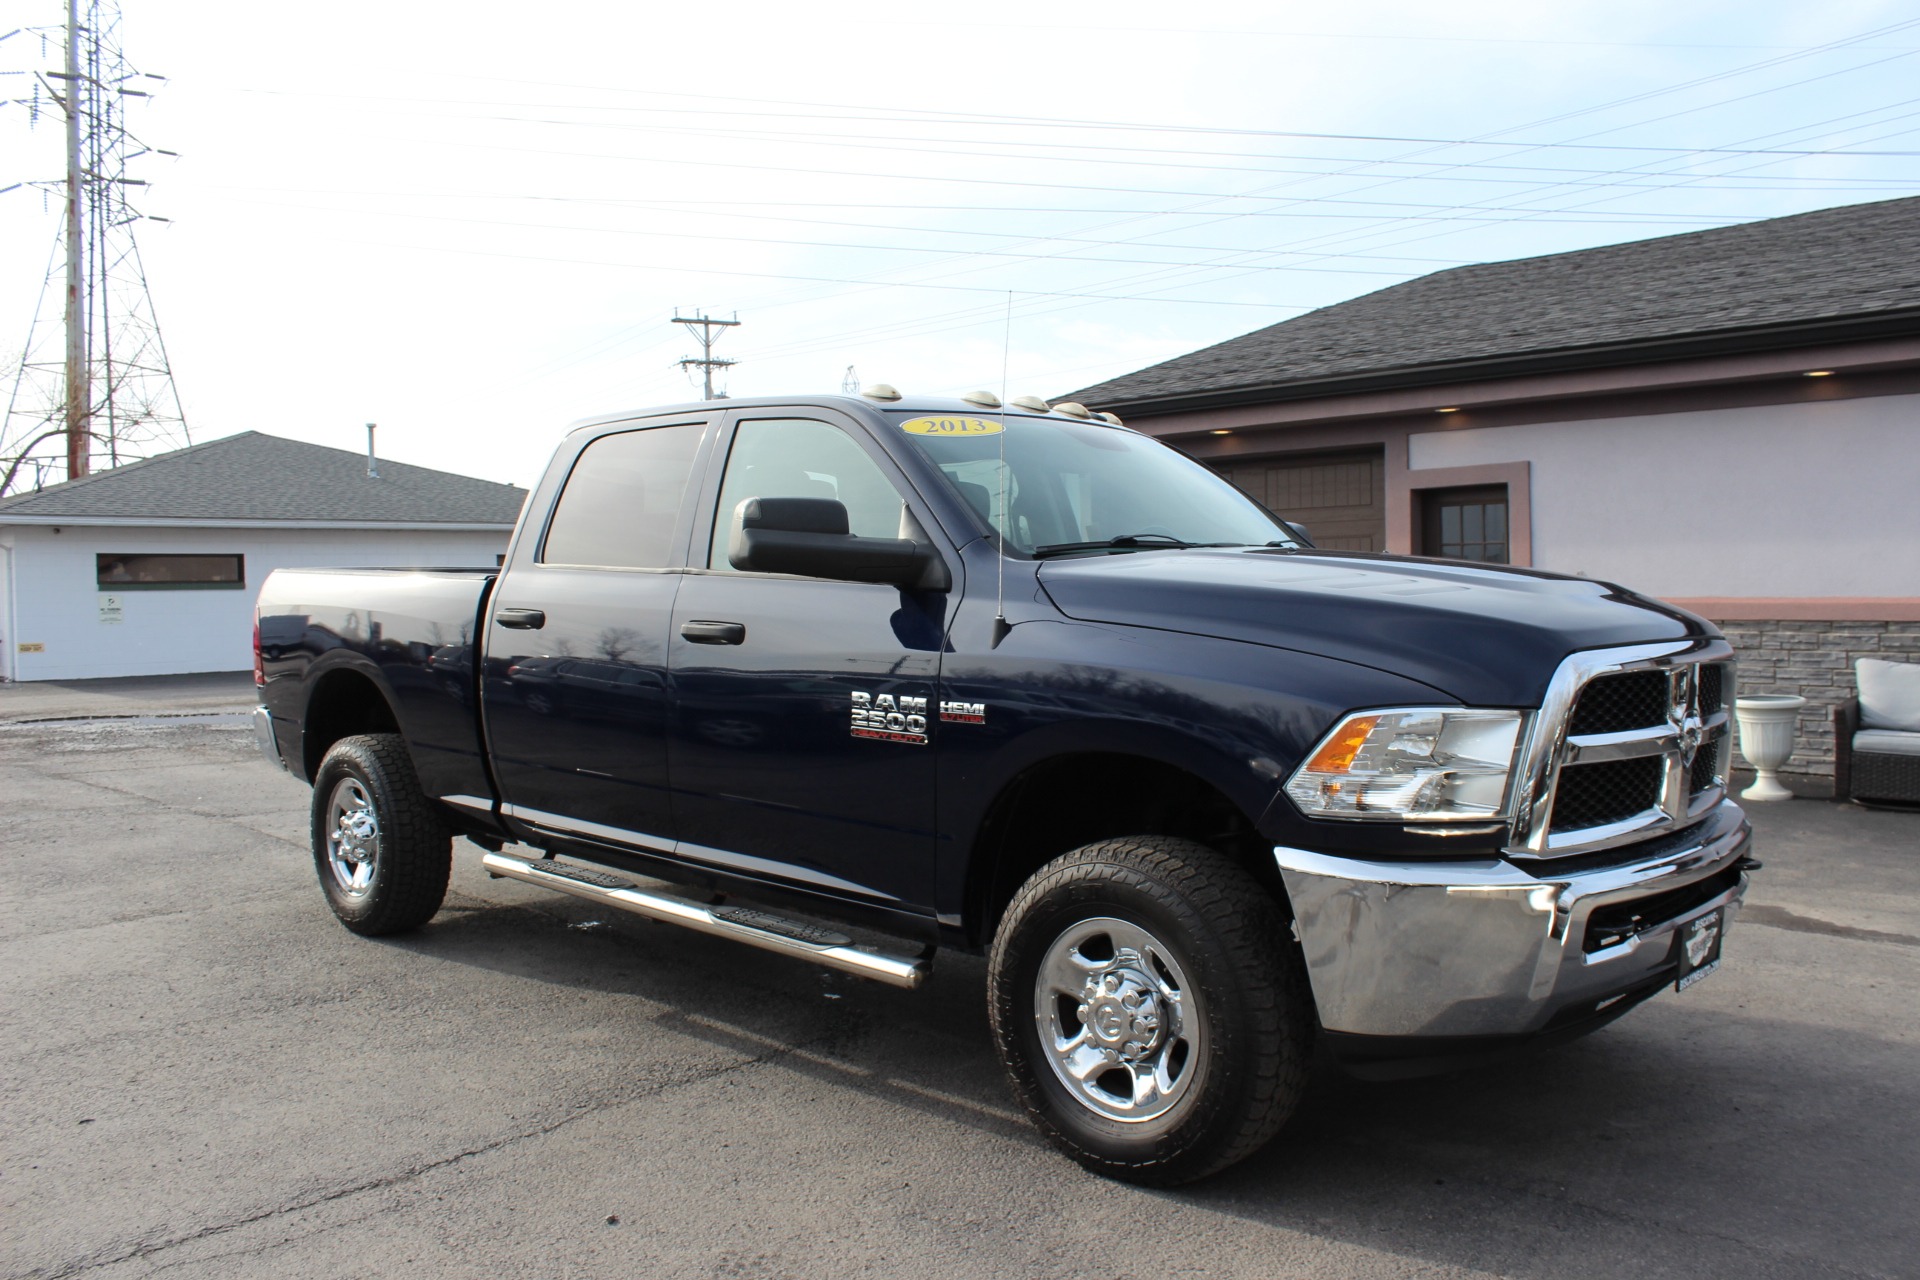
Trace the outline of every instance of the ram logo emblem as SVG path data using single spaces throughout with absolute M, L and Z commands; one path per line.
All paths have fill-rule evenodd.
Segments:
M 925 745 L 928 741 L 927 698 L 902 696 L 854 691 L 851 695 L 851 733 L 854 737 L 899 743 Z

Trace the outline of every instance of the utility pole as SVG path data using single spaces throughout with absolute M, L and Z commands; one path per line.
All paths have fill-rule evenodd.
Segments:
M 691 334 L 697 329 L 696 339 L 701 343 L 703 355 L 698 358 L 688 357 L 677 362 L 683 367 L 702 367 L 704 376 L 704 399 L 714 400 L 713 369 L 734 366 L 735 360 L 713 358 L 713 347 L 720 335 L 714 330 L 740 326 L 741 322 L 736 318 L 729 320 L 710 319 L 703 314 L 697 317 L 682 317 L 676 313 L 672 322 L 686 326 Z
M 91 377 L 87 336 L 87 309 L 83 304 L 86 238 L 83 229 L 80 105 L 85 96 L 81 92 L 78 0 L 69 0 L 65 64 L 66 114 L 66 174 L 65 417 L 67 478 L 72 481 L 90 473 L 90 405 Z
M 62 113 L 63 176 L 21 183 L 60 199 L 56 245 L 19 362 L 9 380 L 0 427 L 0 497 L 49 478 L 79 479 L 93 472 L 191 444 L 140 256 L 134 228 L 143 221 L 169 221 L 134 209 L 132 197 L 149 186 L 130 169 L 142 157 L 172 157 L 175 153 L 143 144 L 127 127 L 128 106 L 166 78 L 131 67 L 120 45 L 120 0 L 64 0 L 64 51 L 51 51 L 58 27 L 30 28 L 41 37 L 42 56 L 60 60 L 44 72 L 0 66 L 0 76 L 21 76 L 30 93 L 0 102 L 26 108 L 28 127 L 37 128 L 48 101 Z

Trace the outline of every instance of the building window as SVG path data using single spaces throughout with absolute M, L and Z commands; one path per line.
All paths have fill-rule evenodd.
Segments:
M 239 554 L 97 554 L 96 559 L 96 581 L 99 589 L 118 591 L 150 589 L 239 589 L 245 586 L 244 556 Z
M 1503 564 L 1509 563 L 1508 496 L 1505 484 L 1470 488 L 1433 490 L 1423 492 L 1421 553 L 1430 556 Z

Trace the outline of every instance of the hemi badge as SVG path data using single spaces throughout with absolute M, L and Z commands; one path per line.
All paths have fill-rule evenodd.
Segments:
M 939 719 L 943 722 L 974 724 L 985 724 L 985 704 L 960 701 L 943 701 L 940 705 Z

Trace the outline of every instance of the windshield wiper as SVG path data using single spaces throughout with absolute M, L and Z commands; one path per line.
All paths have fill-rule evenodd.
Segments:
M 1074 552 L 1112 549 L 1159 548 L 1177 549 L 1182 548 L 1244 545 L 1237 543 L 1192 543 L 1171 535 L 1151 533 L 1121 535 L 1105 540 L 1053 544 L 1036 547 L 1032 553 L 1035 558 L 1045 558 L 1053 555 Z

